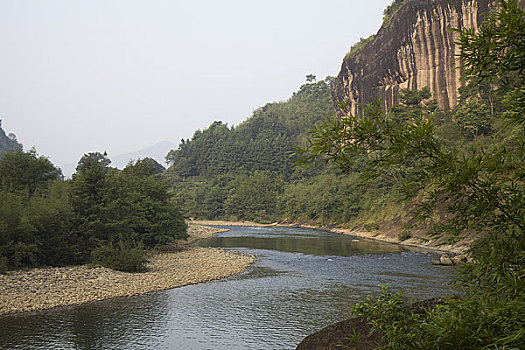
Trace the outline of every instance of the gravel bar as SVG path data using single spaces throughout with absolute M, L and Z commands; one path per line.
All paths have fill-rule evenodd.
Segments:
M 101 267 L 94 268 L 86 265 L 67 267 L 52 267 L 10 272 L 0 276 L 0 315 L 39 310 L 85 303 L 117 297 L 136 295 L 219 279 L 243 272 L 257 259 L 253 256 L 214 248 L 186 247 L 180 251 L 156 253 L 150 258 L 147 273 L 131 273 L 121 272 Z M 189 232 L 191 241 L 209 236 L 218 231 L 211 228 L 190 224 Z

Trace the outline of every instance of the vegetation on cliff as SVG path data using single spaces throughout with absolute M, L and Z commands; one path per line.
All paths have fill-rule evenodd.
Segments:
M 384 9 L 383 14 L 383 23 L 387 23 L 389 22 L 391 18 L 407 0 L 394 0 Z
M 383 24 L 389 23 L 391 18 L 407 0 L 394 0 L 383 10 Z M 365 38 L 361 37 L 357 43 L 353 44 L 350 48 L 349 52 L 345 55 L 345 59 L 359 52 L 371 41 L 375 38 L 375 33 Z
M 7 136 L 5 132 L 2 128 L 2 120 L 0 120 L 0 156 L 4 153 L 8 151 L 22 149 L 22 145 L 17 141 L 17 136 L 13 133 L 8 134 Z
M 469 147 L 459 147 L 439 134 L 437 116 L 423 112 L 405 117 L 383 113 L 377 105 L 369 105 L 363 116 L 350 115 L 341 104 L 339 114 L 328 119 L 315 130 L 306 147 L 297 151 L 302 161 L 308 163 L 320 156 L 332 161 L 345 172 L 351 172 L 357 162 L 364 164 L 362 174 L 369 179 L 378 179 L 387 174 L 394 175 L 404 187 L 406 196 L 420 195 L 420 200 L 414 215 L 421 220 L 429 220 L 437 210 L 444 210 L 446 215 L 432 225 L 434 234 L 454 237 L 476 234 L 480 237 L 472 248 L 473 262 L 462 267 L 457 282 L 465 294 L 432 309 L 422 315 L 411 312 L 397 295 L 384 288 L 379 300 L 370 299 L 354 308 L 354 315 L 365 316 L 376 330 L 384 334 L 385 349 L 470 349 L 525 348 L 525 323 L 523 316 L 525 309 L 525 116 L 525 74 L 525 47 L 522 42 L 525 35 L 525 14 L 513 0 L 501 0 L 501 8 L 491 14 L 479 32 L 468 30 L 460 33 L 461 57 L 472 88 L 479 87 L 477 93 L 451 113 L 459 120 L 458 126 L 474 140 Z M 485 82 L 498 89 L 491 96 L 501 98 L 503 109 L 500 113 L 481 102 Z M 477 118 L 466 118 L 465 112 L 470 113 Z
M 349 52 L 345 55 L 345 59 L 359 52 L 371 41 L 375 38 L 375 34 L 374 34 L 364 38 L 360 38 L 358 42 L 351 46 Z

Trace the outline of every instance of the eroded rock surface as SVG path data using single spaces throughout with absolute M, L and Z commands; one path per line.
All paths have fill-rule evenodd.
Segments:
M 362 112 L 360 105 L 380 98 L 385 110 L 399 103 L 398 98 L 399 90 L 404 88 L 415 89 L 429 87 L 432 95 L 441 109 L 452 109 L 457 103 L 461 75 L 460 64 L 456 56 L 459 52 L 459 48 L 456 44 L 459 34 L 450 29 L 462 30 L 469 28 L 478 29 L 482 23 L 485 13 L 496 6 L 496 2 L 489 0 L 408 0 L 388 22 L 382 26 L 374 38 L 360 51 L 344 59 L 340 72 L 334 85 L 334 100 L 341 102 L 349 102 L 350 111 L 354 114 Z

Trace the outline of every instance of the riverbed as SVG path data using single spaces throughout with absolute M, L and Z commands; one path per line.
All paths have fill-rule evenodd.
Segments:
M 395 289 L 405 288 L 405 296 L 411 301 L 455 293 L 448 283 L 454 274 L 453 268 L 432 266 L 431 261 L 432 255 L 423 251 L 310 229 L 271 227 L 226 227 L 232 229 L 197 243 L 200 247 L 219 247 L 257 255 L 258 261 L 244 273 L 226 279 L 130 297 L 112 299 L 95 303 L 18 315 L 0 317 L 0 349 L 7 349 L 276 349 L 293 349 L 306 335 L 349 316 L 350 309 L 355 302 L 378 293 L 377 284 L 389 284 Z

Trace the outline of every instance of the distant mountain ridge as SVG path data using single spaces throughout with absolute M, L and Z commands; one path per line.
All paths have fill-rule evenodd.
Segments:
M 129 162 L 129 161 L 146 158 L 147 157 L 155 159 L 158 162 L 163 165 L 166 165 L 166 161 L 165 158 L 170 150 L 177 147 L 175 143 L 168 141 L 161 141 L 151 146 L 143 148 L 139 150 L 123 154 L 113 156 L 109 153 L 109 157 L 113 163 L 111 165 L 120 169 L 125 167 Z
M 148 157 L 154 159 L 162 165 L 166 166 L 165 156 L 167 155 L 170 150 L 177 147 L 175 143 L 168 141 L 161 141 L 151 146 L 143 148 L 139 150 L 123 154 L 112 156 L 110 153 L 108 156 L 112 162 L 111 166 L 121 169 L 125 167 L 129 162 Z M 61 167 L 64 176 L 69 177 L 75 172 L 76 164 L 66 164 Z

